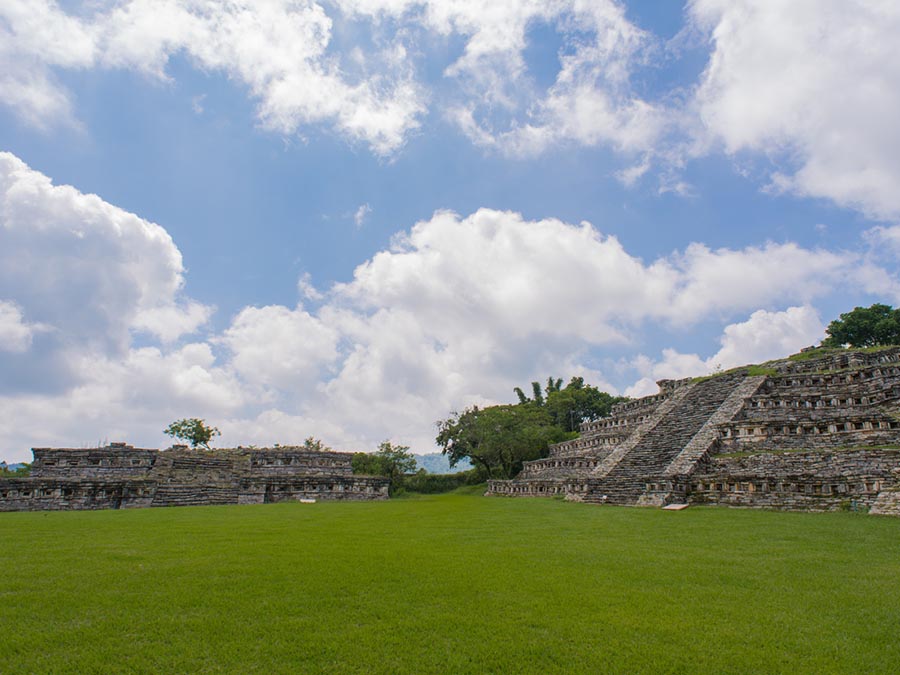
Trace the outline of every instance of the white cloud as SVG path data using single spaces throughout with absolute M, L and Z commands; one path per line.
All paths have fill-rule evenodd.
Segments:
M 96 57 L 94 37 L 89 29 L 80 21 L 61 12 L 55 2 L 47 0 L 6 0 L 0 7 L 0 99 L 33 125 L 43 129 L 52 120 L 68 124 L 74 123 L 68 94 L 53 76 L 52 67 L 75 68 L 89 67 Z
M 825 335 L 825 329 L 815 309 L 810 306 L 794 306 L 782 311 L 757 310 L 744 322 L 734 323 L 726 326 L 720 339 L 721 348 L 713 355 L 705 359 L 696 354 L 686 354 L 670 348 L 663 349 L 661 359 L 655 362 L 642 354 L 631 361 L 631 365 L 642 377 L 625 391 L 628 396 L 641 396 L 657 392 L 655 381 L 659 379 L 677 379 L 707 375 L 718 370 L 759 363 L 796 353 L 802 348 L 820 343 Z
M 799 0 L 795 2 L 692 0 L 687 6 L 685 34 L 699 32 L 709 38 L 710 60 L 698 83 L 683 90 L 680 83 L 647 86 L 642 74 L 658 75 L 657 67 L 678 50 L 666 52 L 662 40 L 629 21 L 623 3 L 613 0 L 561 0 L 482 3 L 474 0 L 343 0 L 325 4 L 310 0 L 276 0 L 209 3 L 198 0 L 128 0 L 87 4 L 77 15 L 50 0 L 9 0 L 0 6 L 0 99 L 36 126 L 76 122 L 77 106 L 61 82 L 68 70 L 123 68 L 165 81 L 172 56 L 183 54 L 200 70 L 225 74 L 256 100 L 259 124 L 277 133 L 302 135 L 322 125 L 384 157 L 396 153 L 426 120 L 429 106 L 440 111 L 474 143 L 507 154 L 528 156 L 569 144 L 611 148 L 630 165 L 617 175 L 628 185 L 655 168 L 663 191 L 690 196 L 692 189 L 679 175 L 687 155 L 706 155 L 719 149 L 766 163 L 770 189 L 826 199 L 883 220 L 900 217 L 900 139 L 895 122 L 900 113 L 900 8 L 882 0 Z M 553 32 L 560 45 L 552 73 L 535 73 L 528 53 L 537 28 Z M 444 58 L 443 76 L 426 83 L 421 75 Z M 464 46 L 457 57 L 449 47 L 459 42 Z M 346 34 L 365 36 L 345 45 Z
M 802 348 L 819 343 L 825 336 L 825 329 L 815 309 L 809 306 L 795 306 L 779 312 L 759 310 L 751 314 L 747 321 L 726 326 L 721 339 L 722 348 L 707 361 L 726 369 L 747 364 L 758 363 L 796 353 Z
M 632 66 L 653 38 L 628 21 L 620 4 L 612 0 L 484 3 L 462 0 L 454 2 L 344 0 L 333 5 L 306 0 L 266 0 L 262 2 L 205 3 L 198 0 L 127 0 L 75 16 L 46 0 L 31 9 L 19 0 L 0 6 L 0 18 L 6 21 L 0 57 L 6 75 L 0 79 L 5 102 L 36 125 L 72 119 L 73 102 L 53 74 L 72 68 L 117 68 L 137 71 L 153 78 L 167 79 L 166 67 L 174 54 L 182 52 L 205 71 L 220 71 L 246 86 L 258 103 L 258 117 L 263 127 L 284 134 L 302 133 L 309 125 L 328 124 L 349 139 L 365 142 L 379 155 L 393 154 L 419 126 L 432 95 L 417 78 L 427 42 L 459 36 L 465 41 L 463 53 L 446 67 L 436 89 L 448 89 L 449 98 L 440 104 L 473 140 L 519 154 L 537 153 L 560 141 L 609 146 L 627 152 L 648 150 L 662 132 L 667 117 L 657 106 L 634 95 L 629 84 Z M 543 93 L 524 58 L 531 28 L 540 24 L 552 27 L 563 41 L 559 71 L 552 86 Z M 372 32 L 372 46 L 334 44 L 335 23 L 350 19 Z M 203 108 L 196 96 L 191 105 Z
M 0 300 L 0 350 L 17 353 L 25 352 L 31 345 L 34 327 L 27 325 L 24 321 L 20 308 L 14 303 Z
M 588 223 L 573 225 L 552 218 L 532 222 L 515 213 L 483 209 L 464 217 L 444 210 L 396 235 L 391 246 L 357 267 L 352 279 L 320 293 L 304 274 L 297 289 L 315 305 L 245 307 L 220 334 L 201 336 L 183 345 L 184 334 L 205 325 L 211 310 L 181 295 L 184 282 L 181 254 L 163 228 L 72 188 L 56 186 L 9 154 L 0 155 L 0 339 L 5 376 L 0 385 L 0 444 L 19 453 L 6 459 L 22 459 L 30 445 L 92 443 L 105 438 L 155 446 L 166 442 L 160 431 L 175 418 L 198 415 L 223 429 L 222 444 L 295 443 L 312 434 L 341 449 L 372 449 L 386 437 L 422 450 L 433 447 L 434 421 L 470 404 L 510 401 L 513 388 L 547 376 L 581 374 L 606 387 L 603 373 L 589 366 L 604 349 L 628 350 L 650 331 L 687 330 L 699 322 L 726 321 L 753 311 L 748 320 L 725 327 L 720 352 L 709 359 L 667 350 L 659 364 L 645 358 L 635 363 L 640 376 L 648 380 L 696 373 L 697 367 L 777 356 L 813 341 L 809 336 L 822 328 L 811 305 L 778 310 L 791 302 L 806 303 L 841 286 L 862 284 L 862 268 L 888 273 L 856 254 L 807 249 L 791 243 L 714 250 L 700 244 L 645 262 Z
M 444 72 L 459 82 L 466 95 L 448 108 L 448 115 L 473 142 L 517 155 L 534 155 L 566 142 L 590 146 L 607 146 L 626 154 L 643 153 L 652 149 L 666 131 L 670 114 L 662 106 L 638 97 L 629 82 L 633 71 L 656 44 L 653 38 L 626 19 L 622 4 L 606 0 L 597 2 L 513 3 L 493 3 L 489 12 L 480 3 L 429 3 L 425 19 L 442 32 L 457 31 L 469 37 L 464 54 Z M 562 40 L 559 69 L 551 86 L 543 93 L 528 68 L 524 56 L 530 27 L 540 24 L 550 25 Z
M 373 213 L 372 212 L 372 207 L 367 203 L 363 203 L 365 204 L 360 205 L 354 214 L 354 222 L 357 228 L 361 228 L 369 214 Z
M 883 219 L 900 216 L 900 193 L 895 189 L 900 179 L 900 136 L 895 125 L 900 113 L 900 4 L 875 0 L 806 0 L 791 2 L 759 2 L 751 0 L 694 0 L 688 5 L 691 18 L 711 34 L 714 50 L 695 99 L 706 130 L 722 142 L 728 152 L 757 151 L 782 159 L 786 167 L 771 174 L 774 187 L 807 196 L 823 197 Z
M 180 297 L 184 280 L 181 254 L 163 228 L 69 186 L 54 186 L 50 180 L 9 153 L 0 153 L 0 286 L 7 297 L 20 304 L 32 321 L 54 329 L 62 342 L 72 348 L 106 351 L 127 349 L 130 329 L 145 330 L 169 340 L 195 329 L 208 318 L 209 309 Z
M 864 237 L 872 247 L 873 252 L 883 254 L 887 253 L 895 258 L 900 258 L 900 225 L 897 225 L 888 227 L 880 226 L 872 228 L 864 233 Z
M 861 263 L 859 256 L 848 253 L 803 248 L 793 243 L 777 244 L 770 242 L 762 246 L 748 247 L 742 250 L 724 249 L 712 250 L 701 244 L 690 244 L 682 254 L 672 256 L 672 263 L 680 272 L 677 291 L 672 298 L 671 317 L 676 322 L 683 321 L 692 322 L 711 312 L 745 310 L 767 305 L 774 300 L 808 302 L 835 287 L 836 283 L 858 270 Z
M 103 441 L 126 441 L 156 448 L 170 440 L 161 433 L 169 422 L 184 417 L 223 418 L 247 404 L 241 385 L 228 370 L 217 366 L 209 344 L 192 343 L 167 353 L 153 347 L 131 349 L 123 355 L 105 356 L 94 354 L 68 355 L 73 368 L 77 371 L 77 383 L 61 394 L 24 393 L 0 395 L 0 447 L 7 456 L 17 461 L 30 461 L 29 448 L 37 446 L 89 447 Z
M 197 0 L 130 0 L 80 18 L 67 14 L 58 4 L 43 0 L 36 4 L 13 0 L 0 7 L 0 95 L 25 118 L 42 127 L 55 121 L 71 122 L 72 103 L 66 90 L 54 80 L 54 70 L 97 67 L 135 70 L 154 78 L 167 79 L 166 67 L 171 56 L 183 51 L 202 69 L 221 71 L 246 86 L 259 103 L 258 118 L 265 128 L 290 135 L 310 124 L 327 123 L 351 139 L 367 143 L 377 154 L 388 155 L 402 145 L 424 111 L 424 93 L 414 80 L 402 44 L 367 54 L 366 62 L 373 69 L 356 80 L 347 76 L 339 60 L 328 54 L 333 22 L 321 6 L 311 1 L 267 0 L 263 2 L 204 3 Z
M 321 370 L 328 367 L 337 357 L 337 332 L 299 307 L 293 310 L 280 306 L 269 306 L 261 308 L 249 307 L 242 310 L 223 333 L 220 341 L 231 350 L 230 366 L 247 382 L 289 391 L 294 390 L 314 389 Z

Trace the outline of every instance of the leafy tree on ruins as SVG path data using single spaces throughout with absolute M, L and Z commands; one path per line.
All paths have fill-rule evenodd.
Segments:
M 192 448 L 203 447 L 201 448 L 210 449 L 209 443 L 213 437 L 221 435 L 219 430 L 215 427 L 207 426 L 202 419 L 194 418 L 184 418 L 171 423 L 164 433 L 178 439 L 183 440 L 188 442 Z
M 845 345 L 856 348 L 900 344 L 900 309 L 895 309 L 888 305 L 876 303 L 867 308 L 857 307 L 851 311 L 840 315 L 839 319 L 832 321 L 826 329 L 828 336 L 821 344 L 825 347 L 841 347 Z
M 546 456 L 549 445 L 572 437 L 560 427 L 555 425 L 548 411 L 532 402 L 531 404 L 501 405 L 482 408 L 475 406 L 437 423 L 438 433 L 436 440 L 452 466 L 464 458 L 468 459 L 485 473 L 488 478 L 511 478 L 521 470 L 523 462 Z
M 409 446 L 394 445 L 386 440 L 380 444 L 378 450 L 374 453 L 356 452 L 351 459 L 351 465 L 354 473 L 359 474 L 384 476 L 389 478 L 389 492 L 393 493 L 404 475 L 415 471 L 416 465 L 416 459 L 409 451 Z
M 614 404 L 628 399 L 621 397 L 613 396 L 590 385 L 585 385 L 583 377 L 572 377 L 566 387 L 562 389 L 562 379 L 549 377 L 543 393 L 538 382 L 531 382 L 535 398 L 529 399 L 519 387 L 514 389 L 519 399 L 520 405 L 532 404 L 546 409 L 555 425 L 567 432 L 578 432 L 581 422 L 599 419 L 609 415 Z
M 302 445 L 303 450 L 311 452 L 329 452 L 333 449 L 326 445 L 319 439 L 310 436 L 304 440 L 303 447 Z

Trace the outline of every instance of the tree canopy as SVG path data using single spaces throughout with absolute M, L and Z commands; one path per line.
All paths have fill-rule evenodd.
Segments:
M 545 409 L 549 414 L 553 424 L 560 427 L 567 432 L 577 432 L 582 422 L 595 420 L 609 415 L 613 405 L 627 398 L 613 396 L 585 383 L 583 377 L 573 377 L 563 389 L 562 378 L 549 377 L 543 392 L 538 382 L 532 382 L 533 398 L 529 399 L 520 387 L 514 389 L 521 405 L 532 404 Z
M 523 462 L 544 457 L 550 444 L 565 440 L 571 436 L 560 427 L 555 425 L 547 411 L 537 405 L 502 405 L 480 408 L 476 406 L 459 413 L 453 413 L 450 418 L 438 422 L 437 442 L 448 456 L 451 466 L 465 458 L 484 471 L 488 478 L 511 478 L 521 470 Z
M 164 432 L 166 434 L 178 439 L 183 440 L 188 442 L 193 449 L 199 447 L 210 449 L 209 443 L 213 437 L 221 435 L 219 430 L 215 427 L 207 426 L 203 420 L 198 418 L 186 418 L 172 422 Z
M 352 455 L 351 464 L 354 473 L 359 474 L 386 476 L 390 479 L 389 490 L 393 494 L 404 475 L 415 471 L 416 465 L 416 459 L 409 451 L 409 446 L 395 445 L 386 440 L 380 444 L 378 450 L 373 453 L 357 452 Z
M 488 478 L 510 478 L 519 473 L 524 462 L 548 456 L 549 445 L 575 437 L 582 422 L 607 416 L 615 403 L 624 400 L 585 384 L 583 378 L 574 376 L 564 388 L 562 378 L 549 377 L 544 387 L 538 382 L 531 382 L 531 398 L 519 386 L 514 389 L 520 403 L 483 407 L 474 406 L 437 422 L 438 434 L 436 440 L 452 466 L 464 459 L 468 459 Z
M 888 305 L 876 303 L 867 308 L 857 307 L 849 312 L 841 314 L 839 318 L 831 322 L 826 330 L 828 336 L 821 344 L 826 347 L 839 347 L 847 345 L 856 348 L 900 344 L 900 309 L 895 309 Z

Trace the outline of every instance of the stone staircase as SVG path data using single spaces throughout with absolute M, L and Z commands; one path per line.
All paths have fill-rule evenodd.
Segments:
M 653 414 L 636 429 L 627 440 L 606 456 L 602 461 L 592 472 L 592 478 L 601 478 L 607 475 L 652 431 L 671 413 L 692 390 L 697 385 L 689 384 L 676 390 L 673 395 L 657 407 Z
M 661 407 L 631 443 L 610 455 L 593 474 L 583 501 L 634 505 L 645 491 L 648 482 L 664 480 L 666 470 L 690 444 L 692 439 L 706 426 L 707 422 L 745 380 L 745 372 L 737 372 L 711 378 L 684 387 Z
M 154 494 L 151 506 L 181 506 L 235 504 L 239 501 L 240 485 L 235 469 L 235 460 L 229 457 L 215 457 L 199 452 L 175 454 L 159 458 L 150 474 L 151 478 L 157 481 L 157 488 Z
M 239 500 L 239 486 L 235 484 L 205 485 L 180 483 L 182 484 L 167 484 L 159 485 L 151 503 L 152 507 L 237 504 Z
M 748 376 L 735 387 L 723 403 L 696 434 L 665 470 L 664 474 L 668 477 L 689 475 L 700 460 L 706 457 L 718 438 L 718 426 L 735 418 L 741 411 L 745 401 L 754 395 L 767 379 L 765 375 Z

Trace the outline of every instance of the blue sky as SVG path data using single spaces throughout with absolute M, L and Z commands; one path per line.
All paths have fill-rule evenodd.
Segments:
M 215 2 L 197 0 L 69 2 L 4 0 L 0 10 L 0 459 L 26 460 L 33 445 L 89 446 L 108 439 L 162 447 L 164 426 L 180 416 L 202 416 L 223 431 L 222 445 L 292 443 L 313 435 L 342 450 L 374 450 L 384 438 L 431 452 L 436 420 L 469 405 L 513 401 L 512 388 L 539 378 L 580 375 L 604 389 L 637 396 L 655 391 L 654 382 L 786 355 L 821 339 L 828 321 L 857 305 L 899 302 L 900 185 L 900 10 L 885 2 L 710 0 L 676 3 L 561 0 L 555 3 L 386 0 Z

